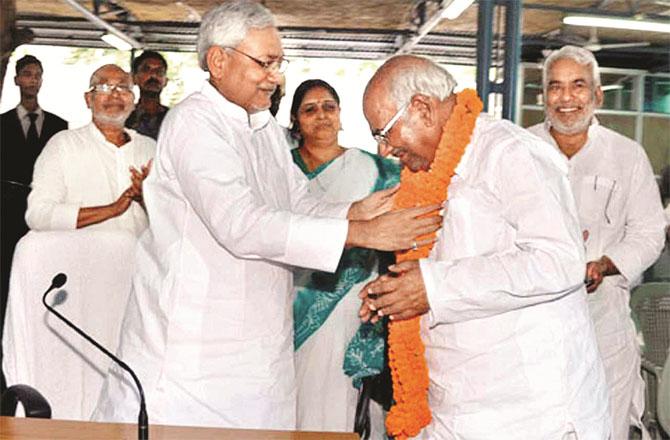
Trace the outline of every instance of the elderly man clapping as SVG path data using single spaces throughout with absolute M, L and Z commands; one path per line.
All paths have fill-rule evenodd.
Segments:
M 100 67 L 91 76 L 90 87 L 85 94 L 85 100 L 92 113 L 92 122 L 81 128 L 62 131 L 52 137 L 36 161 L 26 215 L 28 227 L 35 230 L 68 230 L 86 227 L 101 229 L 126 229 L 138 235 L 147 227 L 147 217 L 142 205 L 142 182 L 148 174 L 155 149 L 155 141 L 123 126 L 134 107 L 131 76 L 117 66 L 111 64 Z

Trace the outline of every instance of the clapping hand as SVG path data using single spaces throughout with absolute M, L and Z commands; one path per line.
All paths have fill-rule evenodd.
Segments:
M 131 186 L 128 188 L 127 193 L 133 200 L 143 204 L 143 199 L 142 184 L 144 180 L 148 175 L 150 171 L 152 163 L 152 158 L 145 165 L 141 166 L 139 171 L 134 167 L 130 166 L 129 170 L 131 174 Z

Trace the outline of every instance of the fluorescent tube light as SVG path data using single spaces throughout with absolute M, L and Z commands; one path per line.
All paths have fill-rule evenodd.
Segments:
M 670 23 L 657 21 L 641 20 L 608 17 L 592 16 L 571 16 L 563 17 L 563 23 L 569 25 L 593 27 L 600 27 L 622 29 L 631 30 L 670 33 Z
M 127 51 L 132 49 L 132 45 L 127 42 L 114 34 L 106 33 L 100 37 L 103 41 L 119 50 Z
M 624 86 L 620 84 L 610 84 L 612 85 L 607 85 L 601 86 L 601 88 L 603 91 L 614 90 L 619 90 L 624 88 Z
M 450 19 L 451 20 L 455 19 L 461 15 L 463 11 L 469 7 L 475 0 L 452 0 L 447 7 L 443 10 L 442 14 L 442 18 Z

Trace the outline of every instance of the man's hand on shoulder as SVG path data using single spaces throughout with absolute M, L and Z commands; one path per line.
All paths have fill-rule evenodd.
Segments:
M 385 251 L 405 250 L 431 243 L 435 241 L 435 237 L 420 239 L 418 237 L 430 235 L 442 226 L 442 217 L 436 213 L 442 207 L 438 205 L 424 206 L 397 210 L 385 213 L 369 220 L 361 221 L 350 221 L 346 243 L 346 247 L 360 247 Z
M 377 191 L 364 198 L 352 204 L 349 210 L 347 217 L 348 220 L 359 221 L 369 220 L 390 211 L 393 207 L 393 197 L 400 188 L 399 184 L 393 187 L 383 190 Z

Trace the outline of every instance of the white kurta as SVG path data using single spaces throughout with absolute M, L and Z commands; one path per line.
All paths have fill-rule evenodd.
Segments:
M 139 169 L 154 157 L 156 148 L 154 140 L 126 128 L 131 140 L 120 148 L 106 140 L 98 128 L 92 122 L 85 126 L 77 129 L 61 131 L 51 138 L 37 159 L 33 173 L 32 190 L 28 198 L 26 221 L 29 227 L 34 230 L 76 230 L 77 219 L 80 208 L 107 205 L 114 202 L 131 184 L 129 166 Z M 123 215 L 86 227 L 90 229 L 113 230 L 127 230 L 138 236 L 147 226 L 147 217 L 142 207 L 134 201 Z
M 292 274 L 287 265 L 299 265 L 327 271 L 335 271 L 349 227 L 345 218 L 349 204 L 323 205 L 307 194 L 307 181 L 294 164 L 280 128 L 267 111 L 250 116 L 240 107 L 228 101 L 207 82 L 199 93 L 194 93 L 170 111 L 162 125 L 154 169 L 145 183 L 144 193 L 151 224 L 138 245 L 137 270 L 123 326 L 119 354 L 136 371 L 145 389 L 150 420 L 155 423 L 228 427 L 294 429 L 296 398 L 292 332 Z M 119 370 L 110 369 L 94 419 L 132 422 L 137 419 L 138 397 L 127 378 L 119 379 Z
M 553 148 L 508 121 L 496 121 L 480 115 L 470 143 L 449 188 L 444 224 L 430 257 L 420 262 L 431 311 L 422 319 L 422 331 L 430 377 L 429 399 L 434 421 L 421 433 L 423 439 L 561 439 L 573 431 L 580 440 L 602 440 L 608 438 L 611 426 L 603 367 L 599 358 L 583 285 L 585 258 L 574 202 L 570 191 L 565 163 Z
M 627 438 L 630 425 L 641 426 L 641 418 L 644 405 L 644 384 L 640 374 L 640 353 L 629 305 L 631 284 L 656 260 L 664 244 L 664 218 L 658 189 L 650 163 L 642 147 L 635 142 L 598 124 L 595 120 L 589 128 L 587 143 L 569 160 L 569 177 L 576 202 L 582 230 L 587 231 L 586 259 L 591 262 L 606 254 L 620 271 L 621 275 L 606 277 L 597 290 L 588 296 L 589 309 L 594 322 L 599 349 L 603 359 L 611 397 L 614 428 L 613 439 Z M 548 122 L 531 127 L 530 131 L 536 134 L 560 151 L 550 132 Z
M 374 270 L 368 279 L 353 285 L 349 291 L 338 303 L 320 328 L 305 341 L 296 352 L 296 370 L 298 389 L 297 426 L 298 430 L 317 431 L 336 431 L 349 432 L 353 431 L 358 395 L 358 391 L 352 384 L 352 379 L 344 373 L 343 364 L 346 348 L 361 324 L 358 314 L 361 302 L 358 296 L 360 289 L 371 279 L 378 275 Z M 375 162 L 368 154 L 356 149 L 348 149 L 309 182 L 309 192 L 328 202 L 356 201 L 370 194 L 380 173 Z M 377 403 L 370 400 L 372 439 L 381 438 L 385 433 L 383 411 Z M 297 270 L 296 275 L 296 290 L 308 284 L 314 272 L 309 270 Z

